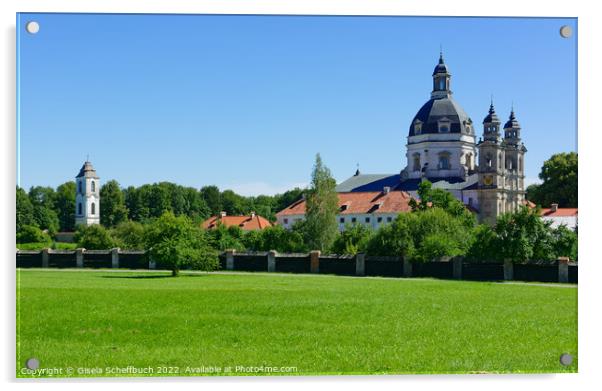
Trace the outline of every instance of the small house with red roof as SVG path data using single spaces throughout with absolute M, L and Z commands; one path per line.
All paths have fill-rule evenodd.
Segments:
M 555 228 L 561 225 L 565 225 L 566 227 L 576 231 L 578 224 L 578 208 L 559 208 L 557 203 L 553 203 L 549 208 L 541 209 L 540 213 L 543 220 L 550 221 L 552 222 L 551 227 Z
M 411 211 L 410 201 L 412 198 L 409 193 L 402 191 L 392 191 L 387 186 L 381 191 L 355 192 L 338 192 L 339 204 L 339 212 L 337 215 L 337 221 L 341 231 L 345 229 L 346 224 L 361 224 L 376 229 L 385 224 L 390 223 L 396 218 L 399 213 L 407 212 Z M 278 224 L 289 230 L 297 222 L 305 219 L 306 203 L 305 199 L 300 199 L 276 214 Z
M 203 222 L 201 226 L 205 229 L 214 229 L 223 224 L 226 227 L 237 226 L 246 231 L 261 230 L 272 226 L 272 223 L 267 219 L 252 212 L 249 216 L 228 216 L 225 212 L 221 212 L 219 216 L 213 216 Z

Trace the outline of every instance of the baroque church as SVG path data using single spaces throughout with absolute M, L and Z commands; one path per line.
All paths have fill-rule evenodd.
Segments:
M 433 183 L 433 187 L 447 190 L 477 213 L 480 221 L 493 224 L 499 214 L 514 210 L 525 202 L 524 171 L 524 156 L 527 150 L 521 140 L 521 128 L 512 109 L 509 118 L 502 128 L 492 102 L 484 119 L 482 137 L 477 141 L 475 124 L 453 97 L 451 86 L 451 75 L 441 53 L 432 75 L 433 89 L 429 99 L 418 111 L 410 123 L 406 146 L 406 167 L 398 174 L 361 174 L 358 169 L 355 175 L 339 184 L 336 189 L 340 193 L 387 191 L 404 191 L 417 198 L 417 190 L 421 181 L 427 180 Z

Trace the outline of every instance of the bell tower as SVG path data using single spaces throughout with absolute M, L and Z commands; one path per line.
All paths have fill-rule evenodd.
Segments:
M 483 121 L 483 137 L 478 144 L 479 166 L 478 164 L 479 214 L 480 220 L 485 223 L 494 224 L 498 215 L 505 212 L 504 207 L 506 203 L 504 188 L 505 184 L 504 147 L 500 132 L 501 123 L 495 111 L 494 106 L 492 101 L 490 105 L 489 112 Z
M 450 89 L 450 82 L 451 76 L 444 61 L 442 52 L 440 52 L 439 60 L 433 72 L 433 90 L 431 93 L 431 98 L 439 98 L 448 97 L 453 93 Z
M 527 150 L 521 139 L 521 128 L 516 118 L 513 107 L 512 109 L 509 118 L 504 127 L 504 138 L 503 142 L 505 159 L 506 179 L 506 184 L 505 188 L 507 192 L 507 198 L 505 207 L 506 211 L 514 211 L 524 203 L 526 194 L 524 186 L 524 156 Z
M 75 215 L 75 225 L 91 225 L 100 223 L 100 207 L 99 202 L 100 198 L 99 194 L 100 188 L 99 178 L 90 161 L 86 160 L 76 177 L 76 192 Z

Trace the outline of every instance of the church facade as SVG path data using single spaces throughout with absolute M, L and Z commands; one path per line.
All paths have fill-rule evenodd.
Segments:
M 451 88 L 451 76 L 442 54 L 432 74 L 433 86 L 430 98 L 418 111 L 410 123 L 406 146 L 405 167 L 399 174 L 361 174 L 358 169 L 355 175 L 339 184 L 336 190 L 341 193 L 378 191 L 387 188 L 393 191 L 404 191 L 415 197 L 420 181 L 427 180 L 433 183 L 433 187 L 447 190 L 477 213 L 480 221 L 493 224 L 497 216 L 505 212 L 514 211 L 525 202 L 524 173 L 524 160 L 526 149 L 521 139 L 521 128 L 512 109 L 507 122 L 502 127 L 492 102 L 482 124 L 482 135 L 477 142 L 477 129 L 473 121 L 454 98 Z

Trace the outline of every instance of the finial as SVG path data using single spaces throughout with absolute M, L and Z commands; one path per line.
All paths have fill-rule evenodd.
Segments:
M 443 53 L 442 46 L 440 43 L 440 63 L 443 63 Z
M 359 167 L 359 163 L 360 162 L 356 163 L 356 167 L 357 167 L 356 171 L 355 176 L 358 176 L 360 173 Z

